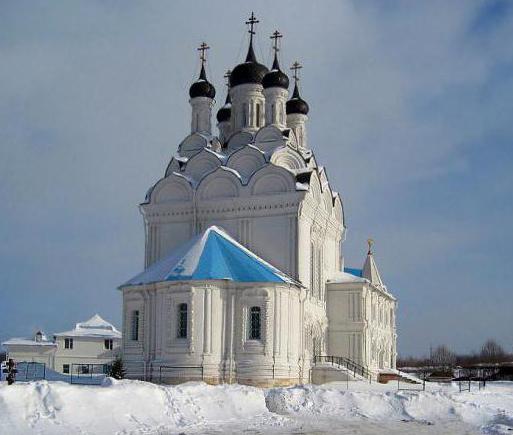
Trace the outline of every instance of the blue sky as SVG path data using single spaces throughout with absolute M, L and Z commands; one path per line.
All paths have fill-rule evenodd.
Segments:
M 97 313 L 120 325 L 121 299 L 116 287 L 143 268 L 143 225 L 137 207 L 148 187 L 158 179 L 189 128 L 188 86 L 198 73 L 197 45 L 205 39 L 211 46 L 207 75 L 216 85 L 219 103 L 224 102 L 223 73 L 243 59 L 247 43 L 244 22 L 252 8 L 260 19 L 257 36 L 257 55 L 264 63 L 271 64 L 270 33 L 277 28 L 283 33 L 282 65 L 288 65 L 297 59 L 303 63 L 302 94 L 310 104 L 309 140 L 320 162 L 326 165 L 332 185 L 343 197 L 348 227 L 344 252 L 347 266 L 362 266 L 368 236 L 375 238 L 375 255 L 386 283 L 399 299 L 399 348 L 402 355 L 426 353 L 430 345 L 446 343 L 459 352 L 476 349 L 491 336 L 513 351 L 513 232 L 511 228 L 513 208 L 513 1 L 256 1 L 252 2 L 4 1 L 0 5 L 0 272 L 0 338 L 29 335 L 38 327 L 55 333 Z

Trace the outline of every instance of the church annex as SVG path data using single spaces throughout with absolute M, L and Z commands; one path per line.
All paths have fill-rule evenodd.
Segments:
M 190 86 L 191 132 L 179 145 L 162 178 L 151 187 L 140 207 L 145 227 L 145 270 L 121 286 L 123 297 L 123 357 L 129 378 L 171 383 L 198 380 L 214 383 L 230 382 L 266 386 L 310 382 L 313 369 L 323 355 L 345 357 L 375 375 L 382 369 L 395 368 L 396 352 L 395 299 L 383 283 L 374 260 L 371 244 L 362 269 L 345 269 L 342 247 L 346 232 L 343 204 L 339 195 L 330 185 L 326 169 L 316 161 L 314 144 L 310 145 L 307 132 L 309 106 L 300 93 L 297 61 L 293 66 L 293 91 L 289 97 L 289 78 L 279 65 L 279 32 L 273 34 L 274 61 L 270 69 L 258 62 L 253 48 L 256 20 L 253 13 L 249 20 L 249 46 L 245 61 L 228 73 L 229 85 L 225 103 L 217 112 L 217 136 L 212 130 L 211 120 L 216 90 L 207 77 L 205 68 L 207 44 L 201 45 L 201 67 L 199 78 Z

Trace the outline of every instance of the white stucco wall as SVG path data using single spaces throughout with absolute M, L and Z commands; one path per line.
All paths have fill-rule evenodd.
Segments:
M 203 283 L 164 283 L 136 288 L 124 288 L 123 295 L 125 316 L 123 325 L 124 339 L 124 360 L 130 377 L 158 381 L 160 366 L 172 366 L 176 369 L 164 370 L 164 381 L 172 381 L 172 377 L 187 377 L 200 379 L 203 369 L 203 379 L 213 382 L 239 382 L 248 384 L 287 383 L 297 382 L 304 374 L 300 365 L 303 337 L 302 332 L 304 291 L 295 286 L 265 283 L 234 283 L 223 281 L 211 281 Z M 249 335 L 249 309 L 254 306 L 262 307 L 262 335 L 260 340 L 250 340 Z M 178 305 L 184 302 L 188 304 L 188 338 L 177 338 Z M 130 334 L 131 322 L 130 316 L 135 309 L 140 312 L 139 341 L 133 341 Z M 189 367 L 178 371 L 178 365 Z
M 384 368 L 395 368 L 396 350 L 395 299 L 390 295 L 368 283 L 331 283 L 327 284 L 328 292 L 327 312 L 329 320 L 328 337 L 328 352 L 332 355 L 347 357 L 373 370 Z

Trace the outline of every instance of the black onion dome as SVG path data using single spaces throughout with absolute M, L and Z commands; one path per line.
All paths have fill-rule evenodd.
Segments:
M 252 41 L 250 41 L 250 45 L 248 51 L 245 62 L 238 65 L 234 68 L 230 75 L 230 87 L 232 87 L 243 84 L 248 84 L 252 83 L 257 84 L 261 84 L 264 77 L 268 71 L 267 67 L 257 62 L 252 45 Z
M 302 114 L 307 115 L 309 111 L 309 107 L 307 103 L 300 96 L 296 81 L 293 94 L 291 99 L 286 102 L 286 114 Z
M 289 84 L 289 78 L 285 73 L 281 71 L 276 53 L 275 54 L 274 60 L 272 68 L 264 77 L 262 81 L 263 88 L 280 87 L 288 90 Z
M 229 121 L 231 117 L 231 100 L 229 92 L 228 92 L 226 100 L 224 106 L 221 107 L 218 111 L 216 116 L 218 123 Z
M 215 88 L 207 79 L 203 63 L 202 65 L 200 75 L 197 81 L 192 84 L 189 90 L 190 98 L 201 97 L 206 97 L 214 99 L 216 93 Z

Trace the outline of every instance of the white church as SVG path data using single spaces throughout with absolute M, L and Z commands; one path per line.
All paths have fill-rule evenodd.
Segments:
M 313 372 L 332 356 L 351 362 L 376 377 L 381 370 L 396 368 L 396 300 L 381 280 L 370 245 L 362 269 L 345 269 L 342 245 L 346 235 L 343 202 L 330 184 L 326 169 L 316 161 L 314 144 L 309 143 L 307 131 L 309 106 L 300 94 L 298 72 L 300 65 L 295 62 L 293 92 L 289 98 L 289 78 L 279 65 L 279 32 L 273 34 L 274 61 L 270 69 L 258 62 L 253 48 L 256 20 L 253 13 L 249 20 L 249 47 L 245 61 L 229 71 L 229 86 L 225 104 L 217 112 L 217 136 L 211 122 L 216 90 L 205 74 L 207 44 L 201 45 L 201 70 L 198 79 L 190 86 L 191 132 L 179 145 L 162 178 L 151 187 L 140 209 L 144 219 L 145 237 L 145 270 L 121 286 L 123 298 L 123 356 L 128 378 L 174 383 L 195 380 L 217 383 L 234 382 L 259 386 L 287 385 L 311 381 Z

